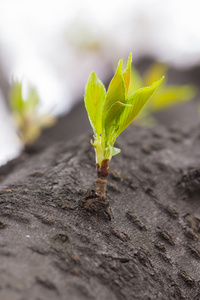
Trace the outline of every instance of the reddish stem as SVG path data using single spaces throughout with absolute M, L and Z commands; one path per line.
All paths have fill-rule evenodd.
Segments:
M 109 173 L 109 166 L 110 160 L 108 159 L 106 159 L 102 161 L 101 165 L 100 167 L 98 163 L 97 166 L 97 171 L 96 188 L 96 194 L 101 198 L 106 198 L 106 191 L 107 177 Z

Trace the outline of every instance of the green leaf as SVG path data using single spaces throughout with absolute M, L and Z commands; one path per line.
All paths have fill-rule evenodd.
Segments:
M 131 72 L 131 67 L 132 57 L 132 53 L 130 53 L 127 64 L 127 68 L 126 69 L 123 73 L 123 76 L 125 84 L 126 90 L 126 94 L 128 94 L 130 84 Z
M 122 66 L 123 62 L 124 61 L 120 60 L 117 70 L 113 78 L 110 83 L 106 96 L 105 102 L 103 110 L 103 116 L 102 114 L 103 120 L 103 126 L 105 126 L 107 117 L 107 114 L 112 106 L 117 102 L 120 102 L 125 103 L 125 85 L 124 80 L 122 74 Z
M 27 109 L 34 111 L 36 107 L 39 103 L 39 99 L 38 94 L 35 88 L 31 87 L 29 90 L 27 98 L 25 102 L 26 104 Z
M 106 128 L 116 123 L 115 121 L 117 120 L 119 116 L 123 111 L 125 107 L 129 107 L 133 106 L 130 104 L 126 104 L 119 101 L 118 101 L 114 103 L 110 108 L 105 118 L 105 128 Z
M 89 77 L 86 86 L 85 91 L 84 102 L 85 100 L 85 105 L 91 125 L 95 134 L 99 136 L 102 132 L 102 114 L 104 102 L 105 102 L 106 92 L 105 88 L 103 84 L 98 78 L 94 72 L 92 72 Z
M 17 81 L 13 81 L 9 96 L 11 108 L 14 112 L 15 111 L 19 113 L 22 113 L 24 108 L 24 102 L 22 96 L 22 83 L 16 80 Z
M 114 147 L 109 145 L 110 149 L 110 153 L 111 157 L 116 155 L 120 153 L 121 151 L 121 149 Z
M 116 132 L 116 128 L 118 128 L 117 122 L 125 107 L 131 107 L 133 106 L 129 104 L 125 104 L 121 102 L 118 101 L 112 105 L 107 114 L 105 120 L 105 136 L 109 143 L 113 144 L 115 140 Z
M 196 93 L 196 89 L 194 86 L 190 85 L 181 86 L 177 85 L 171 85 L 167 87 L 162 87 L 159 91 L 153 98 L 150 104 L 150 109 L 154 111 L 165 109 L 172 106 L 180 103 L 181 102 L 189 101 L 189 100 L 193 99 Z
M 132 67 L 131 70 L 131 78 L 129 87 L 128 96 L 131 96 L 134 92 L 143 87 L 144 83 L 143 85 L 143 80 L 136 68 Z
M 119 135 L 134 119 L 136 117 L 143 107 L 153 94 L 156 89 L 160 84 L 164 78 L 163 76 L 161 79 L 154 83 L 149 87 L 145 87 L 138 90 L 130 97 L 127 99 L 126 103 L 132 105 L 132 107 L 126 107 L 123 112 L 118 122 L 119 127 L 117 131 L 117 135 Z

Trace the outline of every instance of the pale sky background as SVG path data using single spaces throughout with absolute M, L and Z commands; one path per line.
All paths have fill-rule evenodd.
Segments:
M 131 51 L 133 52 L 133 62 L 146 55 L 168 63 L 180 68 L 184 68 L 200 64 L 200 20 L 199 16 L 200 6 L 200 0 L 122 0 L 109 1 L 67 0 L 0 0 L 0 58 L 9 80 L 13 77 L 29 82 L 36 87 L 41 98 L 41 113 L 53 109 L 55 114 L 68 112 L 78 99 L 83 99 L 84 87 L 89 74 L 93 69 L 103 81 L 107 79 L 106 75 L 108 70 L 122 57 L 126 58 Z M 2 97 L 0 93 L 0 164 L 19 153 L 21 146 L 14 132 L 14 128 L 9 122 L 9 116 L 3 104 Z

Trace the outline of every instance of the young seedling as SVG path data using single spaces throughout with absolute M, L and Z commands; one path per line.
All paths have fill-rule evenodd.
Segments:
M 10 103 L 11 111 L 14 122 L 16 126 L 18 135 L 25 147 L 30 147 L 39 136 L 41 132 L 42 128 L 52 126 L 55 122 L 56 118 L 50 115 L 51 114 L 39 115 L 37 108 L 39 104 L 39 98 L 36 89 L 32 87 L 29 88 L 28 94 L 26 98 L 23 97 L 22 92 L 22 83 L 16 80 L 12 84 L 10 92 Z
M 123 70 L 123 60 L 119 61 L 116 72 L 109 85 L 107 92 L 102 82 L 98 78 L 94 72 L 91 73 L 85 88 L 85 98 L 84 96 L 85 105 L 94 134 L 94 141 L 91 142 L 95 149 L 97 174 L 96 185 L 96 193 L 93 201 L 89 199 L 89 205 L 84 204 L 87 208 L 92 210 L 95 206 L 95 202 L 102 202 L 107 200 L 106 195 L 106 189 L 107 177 L 109 173 L 109 165 L 112 157 L 122 151 L 114 146 L 116 139 L 125 128 L 128 127 L 144 106 L 153 94 L 162 81 L 164 77 L 152 84 L 151 86 L 142 88 L 138 90 L 131 95 L 128 95 L 131 76 L 131 70 L 132 54 L 130 54 L 128 60 L 125 70 Z

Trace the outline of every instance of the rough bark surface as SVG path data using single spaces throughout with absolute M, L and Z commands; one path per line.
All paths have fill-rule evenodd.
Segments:
M 51 300 L 59 299 L 68 300 L 108 299 L 112 300 L 137 299 L 145 300 L 150 299 L 190 299 L 200 300 L 200 223 L 199 192 L 200 139 L 199 126 L 190 131 L 174 129 L 168 130 L 161 127 L 154 130 L 132 127 L 119 137 L 117 147 L 123 149 L 121 153 L 112 159 L 108 179 L 107 193 L 112 209 L 112 220 L 108 221 L 100 214 L 91 214 L 82 208 L 81 202 L 86 196 L 89 189 L 94 188 L 96 175 L 94 154 L 90 141 L 91 136 L 87 135 L 73 142 L 56 144 L 40 153 L 24 156 L 12 163 L 12 168 L 4 168 L 4 177 L 1 171 L 0 194 L 0 300 Z

